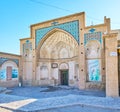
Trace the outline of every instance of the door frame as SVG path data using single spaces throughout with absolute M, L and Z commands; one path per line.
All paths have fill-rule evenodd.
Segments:
M 69 69 L 59 69 L 59 73 L 60 85 L 64 85 L 62 83 L 62 79 L 61 74 L 62 76 L 61 72 L 63 71 L 67 71 L 67 82 L 68 84 L 66 85 L 69 85 Z

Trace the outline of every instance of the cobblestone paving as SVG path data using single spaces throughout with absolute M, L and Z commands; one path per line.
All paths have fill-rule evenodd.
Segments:
M 65 96 L 70 94 L 77 95 L 83 95 L 92 96 L 105 97 L 105 93 L 104 91 L 96 90 L 80 90 L 76 88 L 65 86 L 57 86 L 55 87 L 49 86 L 45 87 L 22 87 L 8 88 L 12 90 L 12 91 L 11 95 L 15 95 L 29 97 L 40 99 L 41 98 L 55 97 L 60 96 Z
M 8 88 L 2 87 L 0 87 L 0 93 L 1 93 L 7 89 Z
M 10 95 L 0 94 L 0 107 L 3 107 L 11 110 L 15 110 L 23 112 L 63 112 L 81 112 L 83 111 L 90 112 L 92 110 L 93 110 L 92 112 L 120 112 L 120 98 L 112 98 L 94 97 L 78 95 L 71 95 L 60 97 L 50 98 L 38 99 L 23 97 L 16 96 Z M 86 110 L 87 108 L 87 111 Z
M 78 106 L 74 105 L 76 106 L 62 107 L 58 109 L 59 108 L 50 109 L 35 111 L 38 112 L 120 112 L 120 110 L 116 110 L 104 108 L 95 107 L 91 106 L 84 106 L 80 105 Z M 24 111 L 12 110 L 1 108 L 0 107 L 0 112 L 26 112 Z M 32 112 L 31 110 L 30 112 Z
M 0 94 L 0 112 L 120 112 L 120 98 L 107 98 L 102 96 L 104 96 L 104 92 L 96 90 L 97 91 L 88 90 L 84 91 L 68 87 L 59 87 L 55 88 L 51 87 L 44 87 L 46 88 L 40 87 L 25 87 L 21 88 L 8 88 L 13 90 L 14 91 L 10 94 L 12 95 L 2 94 Z M 103 93 L 102 95 L 100 94 Z M 21 97 L 24 96 L 26 97 Z
M 96 107 L 90 106 L 85 106 L 77 105 L 79 106 L 75 105 L 73 106 L 71 106 L 57 109 L 56 109 L 43 110 L 40 112 L 120 112 L 120 110 L 116 110 L 103 108 Z

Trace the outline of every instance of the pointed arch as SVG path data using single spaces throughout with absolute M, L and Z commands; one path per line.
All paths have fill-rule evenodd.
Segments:
M 3 64 L 2 62 L 1 68 L 6 68 L 7 66 L 11 66 L 17 68 L 18 68 L 18 66 L 15 62 L 11 60 L 9 60 L 5 61 Z
M 101 45 L 99 41 L 97 40 L 91 40 L 88 42 L 87 43 L 85 47 L 86 54 L 86 58 L 100 58 L 101 54 Z
M 40 49 L 40 48 L 47 38 L 53 34 L 58 31 L 61 32 L 62 32 L 68 35 L 72 38 L 77 42 L 73 36 L 71 34 L 64 30 L 57 28 L 55 28 L 50 31 L 42 38 L 37 47 L 37 50 Z
M 38 59 L 40 58 L 39 54 L 41 49 L 46 42 L 47 44 L 48 39 L 51 41 L 49 38 L 52 38 L 53 40 L 56 39 L 60 39 L 58 38 L 64 39 L 67 43 L 69 42 L 70 43 L 69 41 L 71 41 L 72 45 L 71 43 L 71 46 L 75 47 L 73 46 L 78 47 L 78 44 L 74 37 L 69 33 L 63 30 L 58 28 L 55 28 L 53 29 L 46 34 L 39 43 L 37 48 L 36 51 L 37 55 L 37 59 Z M 57 34 L 58 32 L 59 34 L 59 38 L 58 37 Z M 53 35 L 54 37 L 54 39 L 52 37 Z M 65 36 L 66 36 L 65 39 L 64 36 Z M 53 42 L 50 43 L 53 44 Z M 44 51 L 45 52 L 45 48 Z M 43 53 L 45 54 L 47 53 Z

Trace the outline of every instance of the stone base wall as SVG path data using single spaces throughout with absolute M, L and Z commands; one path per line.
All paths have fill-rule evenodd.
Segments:
M 44 79 L 40 79 L 42 80 L 37 80 L 33 81 L 31 80 L 32 81 L 25 80 L 27 81 L 23 81 L 22 86 L 55 86 L 55 81 L 54 80 Z
M 94 89 L 105 90 L 105 83 L 95 82 L 86 82 L 86 89 Z
M 0 82 L 0 86 L 5 87 L 14 87 L 19 85 L 19 81 L 17 80 L 11 80 L 9 81 L 2 81 Z
M 42 80 L 28 81 L 29 80 L 23 81 L 22 86 L 54 86 L 61 85 L 59 82 L 59 80 L 51 79 L 40 79 Z M 77 87 L 78 87 L 78 81 L 73 80 L 69 80 L 69 82 L 68 86 Z
M 44 79 L 42 80 L 40 80 L 39 83 L 40 86 L 54 86 L 55 85 L 55 81 L 54 80 Z
M 23 82 L 22 80 L 22 86 L 32 86 L 32 81 L 28 80 L 24 80 Z
M 78 88 L 78 83 L 80 83 L 76 80 L 69 80 L 69 86 L 76 87 Z

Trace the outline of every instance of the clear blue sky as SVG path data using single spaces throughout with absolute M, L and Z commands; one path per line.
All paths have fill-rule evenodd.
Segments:
M 84 11 L 86 12 L 86 25 L 91 25 L 92 21 L 94 23 L 92 24 L 102 23 L 104 18 L 104 16 L 110 17 L 112 22 L 111 25 L 112 29 L 120 29 L 120 0 L 0 0 L 0 52 L 6 52 L 10 53 L 19 54 L 20 50 L 20 44 L 19 39 L 21 38 L 25 38 L 30 36 L 30 25 L 33 24 L 52 19 L 68 15 Z

